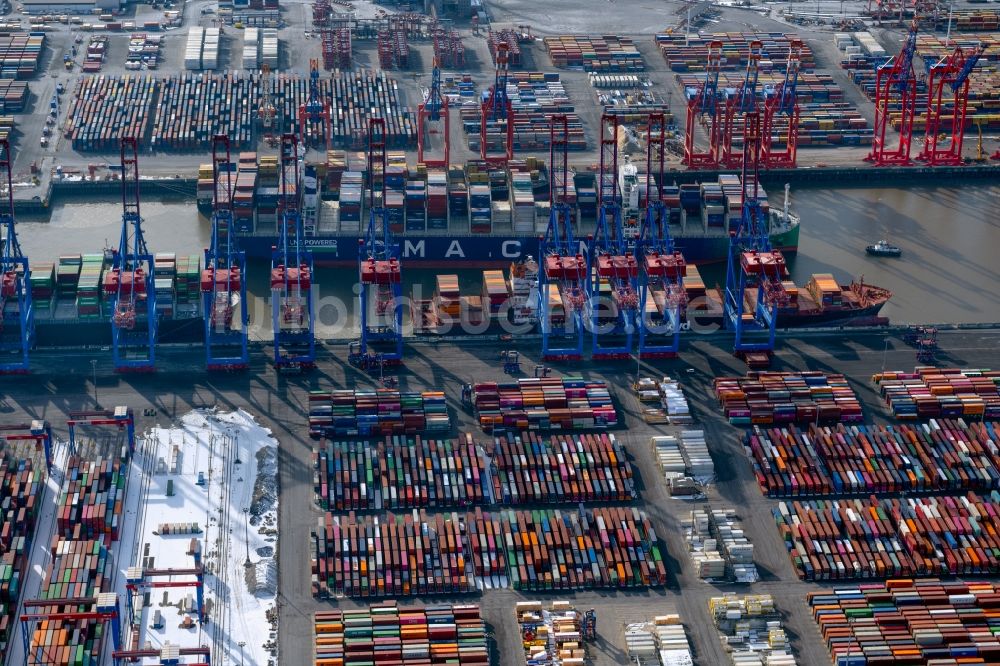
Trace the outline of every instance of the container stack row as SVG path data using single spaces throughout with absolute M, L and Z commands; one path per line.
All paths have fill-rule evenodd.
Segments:
M 805 372 L 750 371 L 743 377 L 723 377 L 714 379 L 714 390 L 725 415 L 733 425 L 743 426 L 798 423 L 855 423 L 863 420 L 860 402 L 844 375 L 809 371 Z
M 325 70 L 344 69 L 349 69 L 351 65 L 352 53 L 352 47 L 351 32 L 349 28 L 340 28 L 335 30 L 323 30 L 322 35 L 322 45 L 323 65 Z
M 126 69 L 138 70 L 143 69 L 156 69 L 159 62 L 162 36 L 145 33 L 134 33 L 130 35 L 126 60 Z
M 956 418 L 983 419 L 1000 419 L 1000 371 L 973 369 L 918 367 L 912 373 L 899 371 L 878 373 L 872 379 L 878 385 L 880 393 L 896 418 L 905 419 Z
M 324 611 L 317 612 L 314 617 L 314 666 L 342 666 L 346 664 L 397 664 L 401 666 L 427 666 L 439 664 L 458 666 L 484 666 L 490 663 L 490 654 L 485 622 L 477 605 L 436 605 L 423 608 L 398 607 L 393 601 L 365 609 Z
M 247 27 L 244 31 L 244 38 L 242 54 L 242 68 L 253 71 L 258 69 L 260 65 L 260 29 L 253 27 Z
M 488 473 L 485 462 L 471 436 L 465 435 L 456 440 L 441 440 L 399 436 L 387 437 L 383 442 L 329 441 L 321 443 L 314 452 L 315 475 L 314 484 L 320 508 L 332 511 L 365 510 L 379 511 L 423 507 L 466 506 L 484 504 L 487 500 Z
M 111 591 L 114 566 L 111 553 L 105 542 L 99 539 L 73 539 L 55 535 L 51 544 L 51 558 L 38 600 L 53 600 L 71 598 L 94 598 L 97 594 Z M 30 653 L 35 661 L 56 666 L 95 666 L 100 663 L 105 626 L 102 621 L 94 619 L 73 620 L 67 619 L 41 619 L 32 625 L 30 641 Z M 74 606 L 55 605 L 33 609 L 37 611 L 63 612 L 77 610 Z
M 753 546 L 745 534 L 734 509 L 728 508 L 693 509 L 684 524 L 689 556 L 700 578 L 710 580 L 728 580 L 746 584 L 756 582 L 759 578 L 753 558 Z
M 271 28 L 263 28 L 261 31 L 261 64 L 270 67 L 272 71 L 277 71 L 279 64 L 279 41 L 277 29 Z M 281 116 L 284 117 L 293 117 L 291 116 Z
M 740 71 L 745 70 L 749 55 L 751 41 L 761 41 L 763 56 L 758 67 L 762 73 L 776 69 L 784 72 L 792 41 L 802 38 L 798 35 L 775 32 L 736 32 L 688 34 L 685 30 L 670 33 L 658 33 L 655 37 L 656 43 L 671 70 L 675 72 L 695 72 L 704 71 L 707 61 L 709 45 L 715 41 L 722 42 L 721 70 L 726 71 Z M 800 70 L 811 71 L 816 69 L 815 59 L 809 47 L 806 43 L 802 49 Z
M 31 460 L 16 458 L 5 451 L 0 453 L 0 542 L 0 654 L 6 654 L 9 642 L 16 639 L 17 620 L 16 613 L 22 586 L 32 551 L 32 545 L 44 481 L 44 475 L 41 469 L 37 469 Z
M 993 9 L 955 9 L 953 12 L 953 30 L 968 32 L 988 32 L 1000 30 L 1000 11 Z
M 730 661 L 735 666 L 747 666 L 763 664 L 770 666 L 793 666 L 797 663 L 789 645 L 788 637 L 782 626 L 780 613 L 769 594 L 739 596 L 727 593 L 727 595 L 709 598 L 709 611 L 720 634 L 720 638 L 729 653 Z
M 645 69 L 642 57 L 632 39 L 613 35 L 594 37 L 574 35 L 544 37 L 544 43 L 554 66 L 568 68 L 582 68 L 589 72 L 622 72 L 641 71 Z
M 183 74 L 159 81 L 160 99 L 156 107 L 150 141 L 153 150 L 192 150 L 209 147 L 213 136 L 220 134 L 228 136 L 234 145 L 242 147 L 251 144 L 256 110 L 250 99 L 256 95 L 251 77 L 243 75 Z
M 412 515 L 377 518 L 325 515 L 314 535 L 313 586 L 316 596 L 343 594 L 354 597 L 370 597 L 469 592 L 493 586 L 530 591 L 663 586 L 667 574 L 656 536 L 647 516 L 636 509 L 604 508 L 570 512 L 547 510 L 460 514 Z
M 104 458 L 93 461 L 86 461 L 76 456 L 70 456 L 57 506 L 57 530 L 60 535 L 72 539 L 108 539 L 117 540 L 125 495 L 125 470 L 118 460 Z
M 619 422 L 607 384 L 603 381 L 585 380 L 580 377 L 567 376 L 562 378 L 523 378 L 513 382 L 486 382 L 473 384 L 471 397 L 476 415 L 483 430 L 489 432 L 496 428 L 524 430 L 566 430 L 614 427 Z
M 807 580 L 873 579 L 918 576 L 997 575 L 1000 571 L 1000 493 L 993 491 L 984 497 L 975 495 L 892 499 L 847 499 L 780 502 L 774 516 L 798 575 Z
M 554 114 L 563 114 L 568 116 L 569 150 L 586 150 L 587 144 L 582 122 L 557 73 L 529 72 L 511 72 L 508 77 L 507 92 L 514 114 L 514 150 L 529 151 L 547 149 L 550 138 L 549 117 Z M 478 150 L 480 138 L 480 127 L 481 109 L 475 105 L 462 107 L 461 114 L 464 129 L 468 137 L 470 148 Z M 500 128 L 489 125 L 487 138 L 491 146 L 502 140 Z
M 969 89 L 965 123 L 965 129 L 972 129 L 981 124 L 984 131 L 995 131 L 1000 128 L 1000 59 L 995 48 L 988 48 L 980 58 L 968 77 Z M 995 44 L 1000 37 L 994 27 L 994 32 L 951 36 L 950 40 L 946 37 L 928 33 L 920 33 L 917 38 L 917 53 L 925 63 L 936 63 L 952 55 L 956 47 L 962 48 L 965 54 L 972 54 L 982 43 Z M 954 111 L 947 107 L 942 114 L 942 131 L 950 131 L 954 120 Z M 918 114 L 914 121 L 914 128 L 922 132 L 926 126 L 926 115 Z
M 495 438 L 492 461 L 495 474 L 493 481 L 494 495 L 498 502 L 509 505 L 524 504 L 576 502 L 633 501 L 637 495 L 630 466 L 623 446 L 611 434 L 541 436 L 531 432 L 507 433 Z
M 35 75 L 45 41 L 45 33 L 34 32 L 36 33 L 18 33 L 0 34 L 0 78 L 27 79 Z
M 150 129 L 151 109 L 156 97 L 157 80 L 149 76 L 126 75 L 122 77 L 88 76 L 80 77 L 69 110 L 63 134 L 71 140 L 74 150 L 112 152 L 118 151 L 120 138 L 124 136 L 147 137 Z
M 679 616 L 674 613 L 655 617 L 651 624 L 627 624 L 625 630 L 626 651 L 631 663 L 645 664 L 650 663 L 657 663 L 663 666 L 689 666 L 694 663 L 692 650 L 684 627 Z
M 109 41 L 107 36 L 99 35 L 94 35 L 89 38 L 82 66 L 83 73 L 93 74 L 100 71 L 107 56 Z
M 434 55 L 438 62 L 440 67 L 459 69 L 465 67 L 465 49 L 460 35 L 457 30 L 448 28 L 437 31 L 434 36 Z
M 0 112 L 5 113 L 19 113 L 23 111 L 27 102 L 29 93 L 28 83 L 5 78 L 0 80 Z
M 878 426 L 872 425 L 825 427 L 811 425 L 806 431 L 790 426 L 780 429 L 755 429 L 744 436 L 744 445 L 762 490 L 767 496 L 784 497 L 854 494 L 982 490 L 1000 489 L 1000 452 L 997 445 L 1000 429 L 995 422 L 967 423 L 961 420 L 942 419 L 922 425 Z
M 808 593 L 807 602 L 836 666 L 890 663 L 950 664 L 961 663 L 1000 663 L 1000 644 L 996 636 L 996 608 L 1000 606 L 1000 587 L 988 581 L 974 582 L 900 579 L 881 584 L 871 583 L 851 588 L 840 588 Z
M 500 43 L 506 43 L 508 52 L 508 63 L 510 67 L 520 67 L 522 63 L 519 34 L 514 30 L 508 28 L 497 31 L 490 30 L 487 39 L 487 43 L 491 56 L 494 65 L 496 65 L 496 59 Z
M 403 392 L 393 389 L 372 390 L 351 390 L 311 391 L 309 398 L 309 427 L 311 436 L 363 436 L 393 434 L 409 434 L 421 432 L 447 432 L 451 427 L 444 393 L 439 391 Z

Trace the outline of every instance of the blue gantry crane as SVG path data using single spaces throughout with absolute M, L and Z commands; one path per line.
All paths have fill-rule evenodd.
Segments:
M 325 142 L 326 149 L 330 149 L 331 141 L 331 107 L 329 101 L 322 98 L 319 86 L 320 69 L 318 59 L 311 59 L 310 66 L 309 95 L 307 101 L 299 107 L 299 132 L 304 142 L 311 140 L 315 143 Z
M 3 234 L 0 258 L 0 355 L 0 374 L 22 374 L 30 371 L 29 353 L 35 342 L 35 323 L 30 281 L 31 273 L 28 259 L 24 254 L 18 242 L 15 226 L 13 199 L 12 170 L 13 157 L 9 141 L 5 138 L 0 141 L 0 166 L 5 169 L 7 191 L 5 207 L 0 209 L 0 230 Z
M 449 166 L 450 152 L 450 123 L 447 97 L 441 94 L 441 74 L 438 60 L 435 56 L 431 84 L 426 98 L 418 107 L 417 143 L 418 149 L 418 162 L 428 167 L 440 168 Z M 443 141 L 443 153 L 439 157 L 433 158 L 427 155 L 429 129 L 428 124 L 441 122 L 441 134 Z
M 730 234 L 724 309 L 724 317 L 727 327 L 735 333 L 734 353 L 746 360 L 751 367 L 766 366 L 774 347 L 778 310 L 788 304 L 789 297 L 782 282 L 788 273 L 781 251 L 773 250 L 770 243 L 767 219 L 759 197 L 759 166 L 761 142 L 760 112 L 752 112 L 746 116 L 744 126 L 743 166 L 741 171 L 742 211 L 738 229 Z M 747 332 L 764 332 L 763 339 L 748 339 Z
M 592 357 L 599 360 L 626 359 L 631 355 L 639 305 L 638 286 L 638 265 L 635 254 L 627 250 L 628 240 L 625 236 L 622 214 L 621 193 L 618 182 L 618 144 L 619 124 L 617 115 L 602 115 L 601 122 L 600 157 L 597 183 L 598 215 L 594 237 L 590 244 L 590 277 L 589 319 L 592 341 Z
M 213 169 L 213 206 L 211 247 L 205 250 L 205 265 L 201 277 L 205 330 L 206 362 L 208 370 L 240 370 L 248 367 L 248 307 L 246 295 L 246 254 L 237 249 L 232 233 L 233 217 L 234 165 L 231 160 L 229 137 L 217 134 L 212 141 Z
M 370 370 L 401 363 L 403 358 L 402 297 L 400 248 L 393 236 L 385 203 L 386 145 L 386 124 L 384 118 L 370 118 L 368 142 L 369 219 L 365 237 L 359 240 L 359 282 L 360 340 L 351 346 L 349 359 L 352 364 Z
M 584 315 L 589 299 L 589 265 L 587 256 L 574 240 L 571 209 L 567 200 L 568 166 L 568 120 L 565 114 L 550 116 L 550 160 L 552 175 L 550 190 L 550 218 L 544 237 L 540 239 L 539 250 L 542 264 L 539 273 L 539 320 L 542 337 L 542 360 L 582 360 L 585 329 Z M 553 345 L 553 336 L 557 336 L 570 346 L 557 347 Z
M 154 283 L 154 257 L 148 250 L 143 234 L 139 190 L 138 151 L 137 140 L 133 137 L 121 138 L 120 148 L 123 216 L 119 246 L 113 257 L 112 269 L 105 276 L 104 289 L 110 296 L 113 358 L 116 372 L 132 371 L 149 372 L 155 370 L 155 350 L 158 328 Z
M 681 314 L 687 303 L 686 293 L 683 280 L 686 274 L 686 262 L 682 254 L 675 248 L 669 226 L 669 212 L 662 196 L 665 172 L 666 122 L 664 113 L 652 113 L 648 119 L 647 163 L 645 195 L 645 212 L 636 242 L 636 254 L 639 264 L 639 313 L 638 354 L 641 359 L 670 358 L 677 356 L 680 345 Z
M 480 140 L 480 149 L 481 159 L 491 166 L 505 166 L 513 157 L 513 143 L 514 113 L 511 101 L 507 92 L 509 53 L 509 46 L 505 40 L 498 44 L 495 59 L 495 78 L 493 86 L 484 94 L 481 109 Z M 492 127 L 499 127 L 502 133 L 503 145 L 498 148 L 490 143 L 491 134 L 488 130 Z
M 274 365 L 281 370 L 305 370 L 315 366 L 314 314 L 311 290 L 313 271 L 313 254 L 304 248 L 303 226 L 299 203 L 301 194 L 300 185 L 297 136 L 291 133 L 284 133 L 280 141 L 279 169 L 280 189 L 278 217 L 279 221 L 279 245 L 272 248 L 272 257 L 270 281 L 272 293 L 272 314 L 274 334 Z

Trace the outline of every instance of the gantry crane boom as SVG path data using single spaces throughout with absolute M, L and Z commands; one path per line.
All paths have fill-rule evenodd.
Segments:
M 0 230 L 3 234 L 0 249 L 0 354 L 0 374 L 26 374 L 30 369 L 29 353 L 35 342 L 34 308 L 30 283 L 31 273 L 28 257 L 24 255 L 18 240 L 14 215 L 12 169 L 13 159 L 10 143 L 6 138 L 0 140 L 0 168 L 4 168 L 6 180 L 6 199 L 0 208 Z
M 686 274 L 686 263 L 682 254 L 675 248 L 669 225 L 669 215 L 663 196 L 665 169 L 666 119 L 662 112 L 649 115 L 647 130 L 647 163 L 644 212 L 636 245 L 636 254 L 639 265 L 639 332 L 638 352 L 641 359 L 676 357 L 680 345 L 681 313 L 687 302 L 683 279 Z
M 742 151 L 737 148 L 737 135 L 743 131 L 745 115 L 758 110 L 757 89 L 759 78 L 759 69 L 763 46 L 760 40 L 752 40 L 749 44 L 744 79 L 739 89 L 726 89 L 721 132 L 717 135 L 721 143 L 717 152 L 721 166 L 728 168 L 738 168 L 742 160 Z
M 447 97 L 441 95 L 441 74 L 438 58 L 434 57 L 434 62 L 431 85 L 426 98 L 418 107 L 418 124 L 417 128 L 418 148 L 418 162 L 428 167 L 440 168 L 448 166 L 450 157 L 450 123 Z M 429 123 L 437 123 L 443 120 L 441 127 L 441 135 L 443 143 L 443 154 L 439 157 L 433 158 L 428 155 L 428 143 Z
M 592 341 L 592 357 L 596 359 L 623 359 L 630 358 L 638 308 L 638 267 L 635 255 L 627 249 L 622 215 L 621 194 L 619 184 L 618 142 L 619 124 L 617 115 L 604 115 L 601 119 L 601 140 L 598 179 L 598 217 L 593 239 L 590 243 L 590 321 Z
M 105 275 L 105 290 L 111 297 L 112 347 L 116 371 L 153 371 L 155 367 L 155 350 L 158 328 L 155 291 L 153 287 L 154 258 L 147 248 L 143 232 L 139 192 L 138 143 L 134 137 L 121 138 L 120 150 L 122 182 L 122 204 L 123 210 L 120 240 L 111 271 Z
M 774 346 L 776 325 L 779 309 L 787 304 L 789 297 L 782 284 L 787 272 L 782 253 L 771 248 L 767 220 L 759 196 L 759 167 L 761 140 L 759 112 L 752 112 L 745 117 L 743 163 L 741 172 L 742 202 L 742 216 L 737 231 L 731 234 L 725 293 L 724 316 L 727 327 L 735 333 L 734 352 L 752 363 L 767 361 Z M 767 331 L 763 341 L 747 341 L 747 331 Z
M 320 69 L 319 60 L 313 58 L 310 62 L 309 93 L 308 100 L 299 107 L 299 133 L 303 141 L 324 144 L 327 150 L 331 147 L 332 122 L 330 101 L 322 99 L 319 85 L 320 77 Z
M 205 265 L 201 277 L 205 325 L 206 365 L 209 370 L 232 370 L 245 369 L 248 364 L 248 308 L 246 294 L 246 254 L 236 248 L 232 230 L 234 222 L 233 207 L 233 165 L 231 158 L 229 138 L 223 135 L 213 137 L 213 205 L 211 246 L 205 252 Z
M 480 149 L 481 159 L 493 166 L 505 166 L 513 157 L 514 111 L 507 92 L 509 53 L 509 46 L 506 41 L 501 41 L 497 47 L 495 75 L 494 84 L 485 95 L 481 106 Z M 498 127 L 503 145 L 498 148 L 490 144 L 491 134 L 488 130 L 492 127 Z
M 718 168 L 719 153 L 718 148 L 721 133 L 720 94 L 718 86 L 721 64 L 722 42 L 714 39 L 708 46 L 705 80 L 700 88 L 686 88 L 686 117 L 684 147 L 685 148 L 684 163 L 691 168 Z M 695 135 L 700 120 L 704 120 L 708 133 L 708 151 L 698 151 Z
M 550 196 L 550 218 L 544 237 L 540 239 L 539 302 L 539 322 L 542 335 L 542 355 L 544 360 L 578 360 L 582 358 L 585 327 L 584 314 L 589 298 L 589 272 L 587 256 L 574 241 L 572 216 L 567 197 L 569 177 L 568 168 L 568 118 L 563 114 L 550 116 L 550 162 L 553 174 Z M 553 345 L 553 334 L 568 342 L 571 346 L 557 347 Z
M 359 276 L 360 340 L 351 348 L 349 360 L 358 367 L 374 369 L 403 362 L 403 354 L 401 262 L 398 242 L 394 239 L 385 202 L 386 192 L 386 124 L 384 118 L 370 118 L 368 136 L 369 221 L 364 238 L 359 239 Z
M 272 249 L 272 267 L 270 280 L 272 292 L 272 314 L 274 333 L 274 357 L 276 368 L 292 370 L 311 369 L 315 364 L 314 314 L 312 296 L 313 256 L 304 246 L 302 219 L 300 209 L 301 186 L 296 135 L 286 133 L 281 136 L 279 166 L 280 171 L 279 226 L 279 246 Z

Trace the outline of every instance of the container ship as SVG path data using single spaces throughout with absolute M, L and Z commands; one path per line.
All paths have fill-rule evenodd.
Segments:
M 549 218 L 549 184 L 544 162 L 531 158 L 511 162 L 505 170 L 489 169 L 479 161 L 444 169 L 408 168 L 404 152 L 389 152 L 385 175 L 386 201 L 392 231 L 398 236 L 402 258 L 410 265 L 427 268 L 506 268 L 511 262 L 539 255 L 539 239 L 545 232 Z M 304 221 L 304 245 L 313 252 L 317 266 L 357 266 L 358 239 L 365 231 L 369 213 L 364 154 L 329 150 L 324 164 L 304 163 L 300 203 Z M 738 175 L 720 175 L 717 182 L 662 186 L 662 197 L 668 206 L 673 237 L 689 263 L 703 264 L 722 261 L 727 257 L 730 230 L 737 228 L 741 212 L 742 192 Z M 234 234 L 249 257 L 268 258 L 277 239 L 278 179 L 277 159 L 247 151 L 239 156 L 233 192 Z M 573 174 L 567 196 L 580 238 L 592 233 L 597 213 L 596 174 L 584 171 Z M 799 240 L 799 219 L 788 211 L 787 204 L 780 211 L 768 208 L 766 194 L 761 195 L 768 217 L 772 247 L 788 254 L 796 252 Z M 629 232 L 637 234 L 643 177 L 633 165 L 625 163 L 619 176 Z M 198 173 L 198 206 L 206 214 L 210 212 L 213 198 L 211 165 L 202 165 Z
M 507 272 L 490 269 L 483 271 L 481 293 L 462 294 L 457 275 L 439 275 L 433 298 L 413 301 L 412 319 L 415 332 L 424 335 L 466 334 L 470 332 L 506 332 L 503 322 L 525 327 L 518 330 L 529 331 L 538 324 L 538 264 L 532 257 L 511 264 Z M 867 326 L 888 324 L 888 319 L 878 315 L 893 294 L 889 290 L 865 283 L 863 279 L 842 286 L 829 274 L 814 274 L 803 289 L 790 280 L 783 283 L 789 301 L 778 311 L 778 328 L 819 327 L 841 325 Z M 684 284 L 686 306 L 682 311 L 682 320 L 690 326 L 703 329 L 712 325 L 723 326 L 724 310 L 724 291 L 719 288 L 707 289 L 696 266 L 688 266 Z M 652 287 L 643 306 L 646 316 L 655 321 L 664 317 L 668 294 Z M 550 293 L 549 309 L 555 325 L 566 318 L 566 307 L 557 289 Z M 753 311 L 757 293 L 754 289 L 746 289 L 744 296 L 747 312 Z M 599 317 L 617 318 L 612 301 L 606 299 Z

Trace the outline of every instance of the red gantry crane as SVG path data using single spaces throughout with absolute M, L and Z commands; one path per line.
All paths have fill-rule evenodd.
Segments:
M 913 59 L 916 49 L 918 25 L 914 18 L 900 54 L 890 59 L 877 69 L 874 132 L 871 151 L 866 159 L 878 166 L 903 166 L 911 164 L 910 153 L 916 109 L 917 80 L 913 67 Z M 899 143 L 894 147 L 888 146 L 888 134 L 891 116 L 899 116 Z
M 785 168 L 792 168 L 796 167 L 797 153 L 798 129 L 800 109 L 797 99 L 797 86 L 802 54 L 804 46 L 802 40 L 792 39 L 790 45 L 785 70 L 785 79 L 769 90 L 765 90 L 765 97 L 762 121 L 762 144 L 761 165 L 762 169 Z
M 721 132 L 715 135 L 720 141 L 717 151 L 720 165 L 726 168 L 739 168 L 742 162 L 743 152 L 737 145 L 737 137 L 743 133 L 746 115 L 756 111 L 758 106 L 757 93 L 757 86 L 759 79 L 759 67 L 764 44 L 758 40 L 752 40 L 748 46 L 748 54 L 744 80 L 738 89 L 725 89 Z M 746 138 L 741 137 L 741 144 Z
M 720 106 L 718 83 L 721 66 L 722 42 L 714 39 L 708 46 L 705 81 L 700 88 L 686 88 L 685 93 L 687 101 L 685 132 L 685 146 L 684 164 L 692 169 L 701 168 L 713 169 L 719 167 L 719 156 L 718 149 L 721 131 Z M 709 147 L 707 151 L 698 151 L 695 136 L 700 121 L 704 122 L 709 135 Z
M 943 58 L 929 68 L 928 85 L 927 119 L 923 149 L 917 158 L 932 166 L 944 165 L 953 166 L 961 164 L 966 122 L 969 91 L 969 77 L 989 45 L 984 42 L 974 49 L 967 52 L 958 46 L 952 54 Z M 946 127 L 949 135 L 944 139 L 945 147 L 938 147 Z

